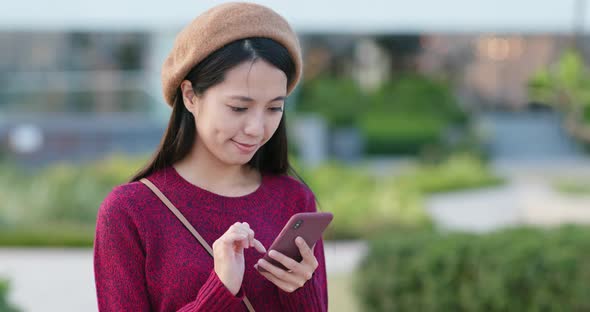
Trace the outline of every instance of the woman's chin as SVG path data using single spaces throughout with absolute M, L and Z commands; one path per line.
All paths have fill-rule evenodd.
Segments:
M 233 155 L 229 157 L 224 161 L 227 165 L 232 166 L 240 166 L 245 165 L 249 163 L 253 157 L 254 154 L 250 155 Z

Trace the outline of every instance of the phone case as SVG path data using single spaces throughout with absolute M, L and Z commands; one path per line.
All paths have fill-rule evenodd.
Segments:
M 269 256 L 268 253 L 271 250 L 275 250 L 293 259 L 298 262 L 302 262 L 302 257 L 299 251 L 299 247 L 295 244 L 295 240 L 299 235 L 303 238 L 310 248 L 321 238 L 324 231 L 333 219 L 333 214 L 328 212 L 307 212 L 294 214 L 289 220 L 280 233 L 275 239 L 268 251 L 263 258 L 272 264 L 284 270 L 288 270 L 283 265 Z M 258 270 L 263 272 L 267 271 L 258 265 Z

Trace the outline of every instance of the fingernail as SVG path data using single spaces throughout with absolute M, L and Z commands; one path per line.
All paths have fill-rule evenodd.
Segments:
M 276 251 L 275 250 L 271 250 L 269 253 L 269 255 L 274 257 L 275 255 L 276 257 Z
M 299 235 L 296 239 L 297 243 L 299 243 L 299 244 L 303 243 L 303 240 Z

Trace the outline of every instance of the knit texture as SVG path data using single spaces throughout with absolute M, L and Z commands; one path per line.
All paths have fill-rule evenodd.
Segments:
M 257 311 L 327 311 L 327 286 L 323 244 L 321 240 L 315 245 L 314 254 L 320 264 L 312 278 L 301 288 L 291 293 L 284 292 L 257 272 L 253 266 L 263 255 L 253 248 L 249 248 L 244 251 L 246 265 L 243 286 L 235 297 L 219 279 L 213 268 L 213 259 L 176 217 L 146 186 L 139 182 L 132 182 L 115 187 L 104 200 L 99 209 L 94 246 L 94 268 L 99 311 L 248 311 L 241 298 L 246 295 Z M 148 179 L 162 191 L 211 246 L 234 222 L 247 222 L 255 232 L 255 236 L 267 249 L 291 216 L 296 213 L 316 211 L 315 200 L 312 192 L 300 182 L 288 176 L 264 175 L 261 186 L 254 192 L 240 197 L 229 197 L 218 195 L 193 185 L 178 174 L 173 166 L 152 173 Z
M 191 69 L 213 52 L 234 41 L 252 37 L 262 37 L 272 39 L 276 41 L 287 49 L 295 65 L 295 73 L 293 79 L 287 87 L 287 94 L 291 93 L 299 81 L 302 71 L 302 60 L 300 44 L 296 35 L 286 20 L 272 9 L 258 4 L 242 2 L 231 2 L 215 6 L 197 17 L 177 35 L 172 50 L 162 66 L 162 82 L 164 98 L 168 104 L 173 107 L 177 89 Z

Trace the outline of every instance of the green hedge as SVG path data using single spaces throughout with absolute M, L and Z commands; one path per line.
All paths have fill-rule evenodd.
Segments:
M 8 299 L 9 288 L 10 284 L 9 284 L 8 280 L 0 278 L 0 311 L 3 312 L 16 312 L 20 311 L 20 310 L 10 303 Z
M 336 218 L 326 234 L 325 239 L 352 239 L 367 238 L 392 229 L 411 229 L 431 226 L 431 221 L 424 208 L 425 196 L 434 192 L 486 186 L 499 182 L 478 159 L 467 156 L 459 156 L 450 158 L 438 165 L 419 165 L 398 176 L 377 177 L 364 167 L 351 167 L 336 163 L 326 164 L 314 169 L 304 169 L 299 172 L 315 193 L 320 204 L 320 209 L 333 212 Z M 99 162 L 82 165 L 59 165 L 40 172 L 34 176 L 26 176 L 13 169 L 4 170 L 5 175 L 0 175 L 0 197 L 5 205 L 0 211 L 0 246 L 92 246 L 97 209 L 104 198 L 115 185 L 125 183 L 136 170 L 145 163 L 144 159 L 128 157 L 113 157 Z
M 360 113 L 366 111 L 368 107 L 367 98 L 362 92 L 355 81 L 351 79 L 334 79 L 323 77 L 308 81 L 306 81 L 302 86 L 298 102 L 296 108 L 298 112 L 312 112 L 317 113 L 326 119 L 330 127 L 349 126 L 355 123 Z
M 425 194 L 430 194 L 463 190 L 501 185 L 506 181 L 503 178 L 493 175 L 483 161 L 469 154 L 457 154 L 451 156 L 443 162 L 438 164 L 423 164 L 409 171 L 399 175 L 397 179 L 397 187 L 402 187 L 414 189 Z
M 366 140 L 366 153 L 371 154 L 420 154 L 426 149 L 443 145 L 441 138 L 447 128 L 453 125 L 463 125 L 467 123 L 467 115 L 461 111 L 451 89 L 446 83 L 418 75 L 406 75 L 385 83 L 375 91 L 363 91 L 353 79 L 339 79 L 324 77 L 305 82 L 297 105 L 297 111 L 318 113 L 325 118 L 332 129 L 342 126 L 348 127 L 358 126 Z
M 14 224 L 42 222 L 60 222 L 69 221 L 87 223 L 94 223 L 98 206 L 114 185 L 123 183 L 146 162 L 144 158 L 118 156 L 114 156 L 103 160 L 83 165 L 65 164 L 56 164 L 36 173 L 32 176 L 19 171 L 14 167 L 7 165 L 0 167 L 0 197 L 3 201 L 3 208 L 0 212 L 0 224 Z
M 590 253 L 590 228 L 569 226 L 550 230 L 527 228 L 509 229 L 486 235 L 463 234 L 457 233 L 446 234 L 433 232 L 394 234 L 372 242 L 367 256 L 362 263 L 356 279 L 356 291 L 366 311 L 590 311 L 590 262 L 587 257 Z
M 451 88 L 447 83 L 423 76 L 419 75 L 405 75 L 386 83 L 371 95 L 370 100 L 371 108 L 366 111 L 375 112 L 390 113 L 387 115 L 405 115 L 416 116 L 420 115 L 433 116 L 451 122 L 456 122 L 461 123 L 466 121 L 467 116 L 460 110 L 456 99 Z
M 343 165 L 332 163 L 313 170 L 305 170 L 301 172 L 304 180 L 314 192 L 319 203 L 320 210 L 333 212 L 334 220 L 326 232 L 324 238 L 329 239 L 350 239 L 367 238 L 393 228 L 405 228 L 430 227 L 431 221 L 424 209 L 424 198 L 417 190 L 409 188 L 396 188 L 394 178 L 380 178 L 370 175 L 366 169 L 347 167 Z
M 325 234 L 327 239 L 369 238 L 377 234 L 393 229 L 413 229 L 433 226 L 425 210 L 425 197 L 434 193 L 492 186 L 504 183 L 502 179 L 493 175 L 481 160 L 468 155 L 455 155 L 438 164 L 422 164 L 409 168 L 405 172 L 393 177 L 378 177 L 369 173 L 367 169 L 359 167 L 349 167 L 335 163 L 327 164 L 316 169 L 301 171 L 304 179 L 316 194 L 321 209 L 334 212 L 335 220 Z
M 377 155 L 382 154 L 400 154 L 413 155 L 420 154 L 427 147 L 441 144 L 441 137 L 448 123 L 443 118 L 425 115 L 409 114 L 398 114 L 392 113 L 388 114 L 376 113 L 367 114 L 360 118 L 359 125 L 365 139 L 365 151 L 369 154 Z
M 569 179 L 558 179 L 552 182 L 552 187 L 557 191 L 565 195 L 582 196 L 590 196 L 590 179 Z
M 4 226 L 0 229 L 0 246 L 5 247 L 83 247 L 93 247 L 95 232 L 95 225 L 81 222 L 77 223 L 70 222 L 68 223 L 51 223 L 29 224 L 24 224 Z

